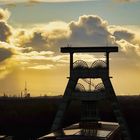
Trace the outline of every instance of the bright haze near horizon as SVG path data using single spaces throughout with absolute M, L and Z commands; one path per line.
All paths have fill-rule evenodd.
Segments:
M 140 12 L 140 0 L 61 0 L 0 0 L 0 95 L 2 96 L 4 93 L 9 96 L 18 95 L 24 90 L 25 80 L 27 83 L 27 87 L 32 96 L 49 95 L 56 95 L 63 94 L 69 75 L 69 58 L 68 54 L 60 54 L 60 48 L 66 46 L 69 44 L 73 46 L 108 46 L 117 45 L 119 48 L 119 53 L 111 54 L 110 67 L 110 75 L 113 76 L 112 82 L 117 95 L 138 95 L 140 91 L 140 20 L 139 16 Z M 82 59 L 88 62 L 89 65 L 98 58 L 93 54 L 75 55 L 75 56 L 75 60 Z M 104 56 L 97 56 L 101 59 Z

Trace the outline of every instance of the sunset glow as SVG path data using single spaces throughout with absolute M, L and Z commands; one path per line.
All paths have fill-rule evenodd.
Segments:
M 140 89 L 139 85 L 140 81 L 140 33 L 139 35 L 140 28 L 140 21 L 139 17 L 140 9 L 140 2 L 135 0 L 131 1 L 121 0 L 108 0 L 104 1 L 100 0 L 50 0 L 21 0 L 20 2 L 17 0 L 11 2 L 10 0 L 0 0 L 0 95 L 6 94 L 9 95 L 15 95 L 19 96 L 24 89 L 24 84 L 26 80 L 31 96 L 50 95 L 56 95 L 63 94 L 63 92 L 67 83 L 67 78 L 69 75 L 69 56 L 65 54 L 60 54 L 60 48 L 68 45 L 77 46 L 94 46 L 117 45 L 119 48 L 119 53 L 111 55 L 111 62 L 110 64 L 112 80 L 117 95 L 123 94 L 127 95 L 140 94 Z M 91 54 L 84 54 L 84 59 L 86 61 L 90 64 L 98 58 Z M 75 60 L 79 59 L 83 59 L 83 56 L 75 54 Z M 97 56 L 102 60 L 104 56 Z

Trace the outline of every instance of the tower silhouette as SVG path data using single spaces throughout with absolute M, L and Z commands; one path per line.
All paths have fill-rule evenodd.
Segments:
M 25 98 L 29 98 L 30 96 L 30 94 L 27 87 L 27 82 L 25 80 L 25 85 L 24 92 L 24 96 Z
M 97 103 L 101 100 L 109 100 L 112 106 L 112 109 L 118 123 L 119 123 L 123 140 L 131 140 L 125 120 L 122 113 L 114 90 L 110 80 L 109 71 L 109 54 L 112 52 L 118 52 L 118 47 L 116 46 L 110 46 L 106 47 L 100 46 L 102 47 L 65 47 L 61 48 L 61 52 L 64 53 L 69 53 L 70 55 L 70 75 L 67 86 L 66 87 L 62 101 L 59 107 L 54 120 L 52 127 L 52 131 L 56 136 L 59 135 L 63 135 L 62 127 L 62 123 L 64 116 L 64 114 L 69 105 L 72 100 L 80 100 L 81 102 L 81 120 L 80 125 L 83 129 L 84 134 L 88 133 L 92 130 L 92 135 L 96 135 L 96 128 L 98 128 L 100 124 L 99 123 L 98 107 Z M 105 53 L 106 59 L 105 61 L 99 60 L 95 61 L 89 68 L 86 62 L 81 60 L 77 60 L 76 62 L 73 62 L 73 54 L 75 53 Z M 102 80 L 102 84 L 97 84 L 99 85 L 95 86 L 94 90 L 91 90 L 91 86 L 94 85 L 91 81 L 92 80 L 86 80 L 87 78 L 91 79 L 98 79 L 98 78 Z M 85 92 L 83 85 L 79 84 L 77 80 L 82 79 L 87 82 L 90 86 L 89 90 Z M 92 126 L 92 129 L 89 128 Z

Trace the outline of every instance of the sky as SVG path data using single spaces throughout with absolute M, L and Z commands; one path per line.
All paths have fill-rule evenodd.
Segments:
M 23 92 L 25 87 L 25 82 L 27 83 L 27 87 L 32 96 L 48 95 L 52 96 L 56 95 L 63 94 L 68 80 L 69 72 L 69 58 L 68 54 L 60 54 L 60 48 L 69 45 L 73 46 L 108 46 L 117 45 L 119 48 L 119 53 L 111 54 L 110 67 L 110 75 L 114 77 L 111 80 L 117 95 L 139 95 L 140 93 L 140 48 L 140 20 L 139 16 L 140 10 L 140 0 L 0 0 L 0 95 L 2 96 L 4 93 L 9 96 L 13 96 L 14 95 L 19 96 L 22 90 Z M 104 56 L 97 56 L 93 54 L 75 54 L 74 58 L 77 60 L 81 59 L 87 62 L 90 67 L 94 60 L 100 59 Z

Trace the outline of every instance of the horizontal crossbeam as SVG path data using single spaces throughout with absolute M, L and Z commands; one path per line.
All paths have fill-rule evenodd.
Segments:
M 92 91 L 90 92 L 86 91 L 80 92 L 76 91 L 71 94 L 73 95 L 69 97 L 73 100 L 82 100 L 93 101 L 97 101 L 102 100 L 107 98 L 107 95 L 105 94 L 105 90 L 101 90 L 103 91 Z
M 110 53 L 111 52 L 118 52 L 118 47 L 116 46 L 110 46 L 106 47 L 104 46 L 100 46 L 98 47 L 62 47 L 61 50 L 62 53 L 82 53 L 80 52 L 85 53 L 90 53 L 95 52 L 99 53 L 104 52 Z

